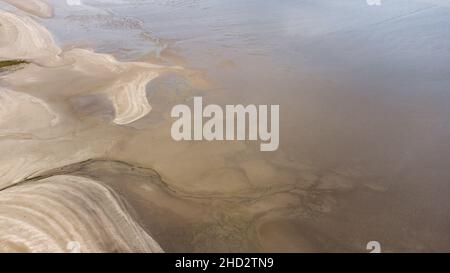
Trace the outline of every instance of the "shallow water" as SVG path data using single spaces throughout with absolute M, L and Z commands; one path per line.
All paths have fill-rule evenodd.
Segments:
M 383 251 L 450 251 L 450 219 L 450 172 L 448 165 L 450 158 L 450 93 L 450 39 L 450 7 L 443 1 L 389 1 L 379 6 L 369 6 L 361 0 L 344 1 L 170 0 L 161 1 L 139 0 L 104 1 L 84 0 L 82 6 L 67 6 L 64 1 L 53 0 L 55 19 L 35 19 L 48 28 L 63 49 L 75 47 L 92 48 L 97 52 L 111 54 L 122 61 L 137 61 L 182 66 L 192 71 L 188 78 L 170 74 L 150 83 L 146 92 L 153 110 L 143 118 L 123 126 L 111 123 L 112 109 L 97 95 L 70 96 L 70 105 L 58 106 L 70 121 L 65 130 L 79 134 L 78 140 L 66 136 L 64 141 L 90 150 L 88 158 L 108 158 L 107 166 L 93 164 L 82 174 L 99 178 L 125 197 L 144 227 L 165 251 L 346 251 L 365 252 L 367 241 L 380 241 Z M 235 142 L 174 142 L 170 135 L 170 110 L 175 104 L 189 102 L 193 95 L 202 95 L 208 104 L 279 104 L 281 109 L 280 126 L 280 150 L 264 154 L 255 143 Z M 162 177 L 147 185 L 144 174 L 122 169 L 128 164 L 154 170 Z M 68 162 L 78 148 L 58 148 L 48 141 L 50 154 L 68 155 Z

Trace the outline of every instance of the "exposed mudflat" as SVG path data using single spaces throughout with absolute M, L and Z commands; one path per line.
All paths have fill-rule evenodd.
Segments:
M 58 0 L 0 1 L 0 64 L 6 64 L 0 70 L 0 252 L 64 252 L 73 250 L 74 242 L 81 252 L 246 252 L 254 251 L 307 252 L 365 252 L 368 241 L 380 241 L 383 251 L 450 251 L 450 168 L 450 106 L 450 40 L 450 8 L 446 1 L 432 0 L 385 1 L 381 6 L 368 6 L 364 0 L 336 1 L 281 1 L 237 0 L 217 1 L 83 0 L 80 5 Z M 196 141 L 174 141 L 170 135 L 172 106 L 191 103 L 194 96 L 203 96 L 205 104 L 280 104 L 280 148 L 275 152 L 260 152 L 259 143 L 245 141 L 218 142 Z

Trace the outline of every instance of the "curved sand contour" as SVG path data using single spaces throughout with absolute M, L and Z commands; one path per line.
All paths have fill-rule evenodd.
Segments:
M 0 60 L 25 60 L 30 63 L 20 69 L 4 73 L 0 77 L 2 85 L 0 89 L 0 152 L 0 200 L 0 252 L 67 252 L 80 245 L 80 252 L 162 252 L 160 246 L 130 215 L 116 194 L 100 181 L 74 176 L 56 176 L 32 182 L 28 178 L 49 169 L 84 160 L 105 151 L 115 141 L 115 137 L 108 135 L 94 139 L 81 133 L 84 127 L 99 126 L 96 121 L 80 123 L 73 110 L 67 102 L 80 96 L 98 96 L 114 109 L 114 116 L 109 120 L 118 125 L 131 123 L 147 115 L 151 108 L 146 96 L 146 85 L 164 72 L 178 69 L 137 62 L 120 62 L 110 55 L 98 53 L 85 49 L 60 50 L 49 31 L 30 18 L 0 11 Z M 5 1 L 41 17 L 51 16 L 44 1 Z M 93 147 L 86 147 L 83 141 L 89 141 Z
M 160 247 L 134 220 L 127 211 L 119 198 L 109 187 L 98 181 L 76 176 L 61 175 L 52 177 L 3 190 L 0 194 L 0 252 L 65 252 L 74 251 L 73 247 L 79 247 L 79 252 L 163 252 Z
M 45 1 L 43 0 L 1 0 L 12 5 L 19 9 L 20 9 L 31 14 L 44 18 L 49 18 L 53 17 L 53 9 L 51 5 Z

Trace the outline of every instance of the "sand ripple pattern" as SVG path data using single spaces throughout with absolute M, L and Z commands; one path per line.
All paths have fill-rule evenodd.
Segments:
M 78 176 L 61 175 L 44 178 L 35 178 L 45 171 L 101 155 L 117 141 L 114 136 L 92 137 L 84 133 L 87 128 L 100 131 L 105 127 L 111 127 L 110 131 L 119 130 L 117 125 L 129 124 L 147 115 L 152 109 L 146 95 L 146 85 L 166 72 L 180 69 L 139 62 L 120 62 L 110 55 L 96 53 L 92 50 L 75 48 L 63 50 L 57 45 L 49 31 L 29 17 L 0 11 L 0 60 L 24 60 L 29 63 L 0 75 L 0 107 L 0 252 L 71 252 L 74 241 L 82 252 L 162 252 L 161 247 L 140 225 L 132 216 L 116 193 L 102 182 Z M 104 101 L 112 124 L 103 124 L 104 119 L 86 118 L 79 123 L 78 109 L 69 103 L 73 98 L 94 96 Z M 42 17 L 50 17 L 53 13 L 45 1 L 4 0 L 23 10 Z M 114 109 L 110 114 L 108 106 Z
M 112 55 L 101 54 L 85 49 L 72 49 L 64 52 L 56 45 L 52 36 L 49 31 L 29 18 L 19 16 L 6 12 L 0 12 L 0 59 L 20 59 L 40 64 L 40 68 L 33 67 L 30 71 L 26 69 L 20 73 L 14 73 L 3 78 L 8 83 L 8 77 L 12 77 L 11 85 L 22 83 L 32 83 L 48 80 L 49 85 L 41 92 L 52 93 L 56 95 L 62 95 L 61 90 L 51 90 L 53 88 L 54 75 L 60 73 L 59 82 L 74 80 L 72 75 L 79 75 L 85 79 L 90 79 L 91 86 L 81 86 L 71 83 L 73 89 L 69 93 L 79 95 L 83 92 L 93 93 L 97 92 L 106 93 L 115 110 L 115 117 L 112 121 L 119 125 L 129 124 L 147 115 L 152 109 L 146 95 L 146 86 L 153 80 L 168 71 L 179 71 L 181 67 L 164 67 L 141 62 L 119 62 Z M 47 75 L 48 79 L 43 75 L 37 74 L 36 70 Z M 13 78 L 20 74 L 22 78 Z M 96 80 L 92 84 L 91 80 Z
M 59 175 L 4 190 L 0 193 L 0 252 L 68 252 L 71 241 L 79 244 L 81 252 L 162 252 L 161 248 L 130 215 L 117 195 L 103 183 L 82 177 L 66 175 Z
M 34 15 L 45 18 L 49 18 L 53 17 L 53 9 L 51 5 L 45 1 L 43 0 L 1 0 L 12 5 L 19 9 Z
M 149 83 L 165 72 L 171 70 L 175 71 L 180 68 L 167 68 L 147 63 L 133 62 L 120 62 L 110 55 L 96 53 L 92 51 L 83 49 L 73 49 L 61 55 L 64 62 L 70 63 L 71 74 L 75 74 L 80 71 L 83 73 L 82 78 L 99 77 L 96 81 L 97 85 L 89 88 L 89 93 L 106 93 L 115 109 L 115 117 L 113 122 L 119 125 L 123 125 L 131 123 L 145 116 L 150 112 L 152 108 L 146 96 L 146 88 Z M 87 87 L 80 87 L 79 90 L 83 90 Z
M 8 60 L 13 59 L 20 59 L 34 61 L 49 62 L 54 61 L 57 56 L 61 51 L 55 44 L 52 36 L 49 31 L 28 17 L 20 17 L 11 13 L 5 12 L 0 12 L 0 59 Z

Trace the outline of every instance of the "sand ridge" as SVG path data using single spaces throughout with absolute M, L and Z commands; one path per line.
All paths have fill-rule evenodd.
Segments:
M 50 63 L 56 61 L 58 55 L 61 51 L 55 43 L 51 34 L 47 30 L 32 19 L 24 16 L 18 16 L 8 12 L 1 11 L 0 16 L 0 22 L 1 26 L 0 31 L 1 35 L 0 44 L 0 59 L 5 60 L 18 59 L 34 61 L 40 63 Z
M 448 9 L 428 6 L 431 1 L 386 2 L 375 8 L 358 1 L 333 2 L 318 0 L 312 5 L 298 1 L 268 1 L 263 5 L 258 1 L 173 1 L 84 1 L 85 5 L 74 8 L 59 0 L 48 0 L 58 13 L 53 20 L 42 20 L 19 11 L 2 21 L 9 23 L 9 30 L 0 28 L 0 44 L 8 61 L 16 51 L 9 45 L 16 44 L 27 63 L 0 73 L 0 190 L 0 194 L 39 183 L 55 183 L 61 187 L 80 180 L 66 177 L 78 177 L 109 186 L 129 204 L 124 211 L 140 226 L 166 251 L 180 252 L 329 251 L 365 252 L 367 240 L 381 240 L 385 251 L 443 251 L 449 247 L 448 220 L 437 217 L 446 213 L 448 171 L 444 163 L 448 153 L 448 127 L 442 126 L 449 118 L 443 94 L 448 78 L 448 43 L 445 39 Z M 194 96 L 204 96 L 206 102 L 220 105 L 242 103 L 279 104 L 283 106 L 282 144 L 278 152 L 262 155 L 251 143 L 177 142 L 170 137 L 170 109 L 177 104 L 189 104 Z M 45 229 L 41 237 L 52 242 L 52 251 L 62 251 L 75 238 L 66 225 L 73 220 L 76 227 L 100 220 L 102 213 L 82 212 L 87 222 L 76 222 L 66 210 L 78 207 L 55 198 L 59 213 Z M 49 214 L 41 201 L 44 192 L 56 192 L 74 202 L 88 198 L 78 190 L 76 196 L 45 186 L 33 199 L 40 207 L 25 204 L 6 224 L 19 223 L 28 212 L 33 220 L 26 223 L 31 232 L 42 226 L 44 215 Z M 101 229 L 97 231 L 81 231 L 82 241 L 93 251 L 148 251 L 137 245 L 114 246 Z M 176 64 L 198 68 L 215 82 L 204 92 L 193 87 L 193 81 L 201 82 L 202 78 L 180 67 L 168 67 Z M 52 30 L 27 31 L 28 20 L 36 20 Z M 102 227 L 118 233 L 134 225 L 111 226 L 107 220 Z M 432 203 L 420 213 L 416 196 Z M 439 189 L 422 195 L 424 180 Z M 7 250 L 32 251 L 28 248 L 9 243 Z M 97 207 L 103 212 L 111 211 L 112 200 Z M 101 246 L 91 241 L 92 233 L 100 234 Z M 45 232 L 55 230 L 57 225 L 65 227 L 57 229 L 58 239 Z M 33 211 L 39 208 L 43 215 L 40 219 Z M 121 241 L 123 236 L 117 234 L 110 239 Z M 8 239 L 20 242 L 26 235 Z M 54 36 L 60 44 L 44 38 Z
M 67 252 L 68 243 L 75 242 L 80 245 L 82 252 L 162 252 L 161 248 L 130 214 L 114 191 L 99 181 L 76 176 L 56 176 L 36 182 L 28 182 L 13 186 L 49 169 L 63 166 L 101 155 L 116 142 L 116 134 L 90 135 L 83 133 L 89 128 L 104 132 L 105 126 L 111 131 L 121 131 L 111 124 L 122 125 L 131 123 L 147 115 L 151 108 L 146 96 L 146 87 L 148 83 L 168 71 L 181 71 L 180 67 L 166 67 L 136 62 L 121 63 L 110 55 L 97 53 L 87 49 L 71 49 L 65 52 L 56 44 L 50 32 L 31 18 L 0 11 L 0 60 L 24 60 L 29 62 L 18 69 L 3 73 L 0 77 L 1 87 L 0 92 L 0 149 L 3 154 L 0 158 L 0 220 L 0 252 Z M 68 102 L 79 96 L 97 96 L 115 111 L 105 125 L 98 123 L 98 119 L 89 117 L 80 122 L 76 111 Z M 6 1 L 24 10 L 43 17 L 50 17 L 51 8 L 43 1 Z M 86 147 L 85 143 L 90 143 L 92 147 Z
M 43 0 L 25 0 L 27 1 L 21 0 L 1 0 L 12 5 L 19 9 L 37 16 L 44 18 L 49 18 L 53 17 L 53 8 L 47 1 Z
M 60 175 L 29 183 L 2 191 L 0 195 L 0 252 L 68 252 L 69 242 L 75 242 L 80 246 L 79 252 L 162 252 L 161 247 L 135 221 L 126 210 L 121 200 L 109 187 L 98 181 L 82 177 L 64 175 Z

